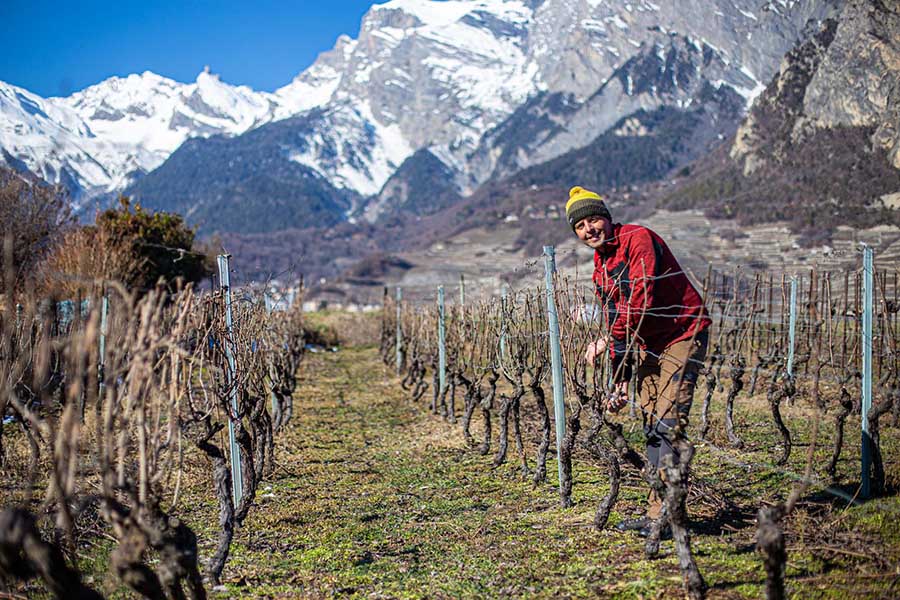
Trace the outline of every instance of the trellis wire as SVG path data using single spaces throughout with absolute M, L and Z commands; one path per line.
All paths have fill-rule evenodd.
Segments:
M 708 305 L 718 328 L 726 327 L 715 346 L 711 340 L 709 358 L 716 358 L 718 371 L 743 354 L 755 379 L 776 381 L 787 374 L 786 381 L 827 382 L 845 386 L 849 380 L 839 373 L 842 368 L 861 368 L 866 363 L 866 373 L 860 378 L 871 394 L 873 378 L 881 378 L 881 369 L 896 370 L 897 352 L 891 345 L 897 330 L 897 273 L 894 274 L 894 303 L 888 300 L 888 274 L 882 272 L 867 285 L 874 296 L 880 289 L 883 311 L 876 317 L 874 310 L 861 296 L 867 267 L 862 270 L 845 274 L 843 287 L 829 272 L 817 278 L 814 270 L 811 278 L 791 277 L 789 293 L 787 278 L 782 277 L 779 284 L 771 275 L 740 276 L 716 273 L 711 281 Z M 822 359 L 828 372 L 811 373 L 810 354 L 813 348 L 825 344 L 825 353 Z M 500 358 L 507 354 L 506 310 L 502 310 L 498 327 Z M 646 312 L 650 316 L 674 316 L 682 306 L 672 306 Z M 500 366 L 495 359 L 472 365 L 473 372 L 490 371 Z M 518 332 L 531 338 L 552 337 L 552 332 Z M 506 286 L 500 286 L 501 306 L 506 306 Z M 866 360 L 859 349 L 868 346 L 873 359 Z M 536 271 L 536 260 L 523 265 L 528 272 Z M 767 358 L 761 354 L 775 351 L 775 355 Z M 659 279 L 671 277 L 676 273 L 665 273 Z M 808 310 L 798 310 L 802 301 Z M 557 424 L 566 422 L 557 415 Z M 869 423 L 864 415 L 863 428 Z

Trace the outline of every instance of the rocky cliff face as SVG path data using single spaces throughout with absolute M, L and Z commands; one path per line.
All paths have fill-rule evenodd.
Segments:
M 719 51 L 695 39 L 672 34 L 663 36 L 657 41 L 643 46 L 608 78 L 592 95 L 580 101 L 573 94 L 545 93 L 522 107 L 508 120 L 485 136 L 472 163 L 473 185 L 487 178 L 509 176 L 524 168 L 545 162 L 572 150 L 586 146 L 622 119 L 639 111 L 651 112 L 664 106 L 690 111 L 706 109 L 713 112 L 724 112 L 723 117 L 729 119 L 726 130 L 735 125 L 757 84 L 755 80 L 731 66 Z M 713 94 L 709 90 L 722 90 L 724 94 Z
M 494 0 L 435 2 L 416 0 L 397 0 L 373 7 L 363 19 L 358 40 L 343 38 L 335 49 L 320 58 L 309 71 L 317 73 L 325 66 L 341 75 L 328 103 L 359 113 L 355 121 L 324 118 L 316 129 L 323 142 L 314 137 L 302 162 L 341 186 L 366 194 L 376 194 L 388 179 L 417 149 L 437 146 L 448 165 L 463 160 L 466 153 L 475 147 L 483 132 L 499 123 L 531 95 L 539 84 L 536 65 L 527 60 L 526 44 L 534 13 L 528 4 L 514 0 Z M 371 130 L 374 143 L 367 155 L 355 160 L 349 152 L 343 159 L 331 160 L 330 147 L 354 146 L 358 130 Z
M 787 54 L 781 64 L 779 71 L 740 126 L 730 153 L 731 158 L 743 165 L 744 176 L 751 176 L 768 162 L 781 162 L 796 140 L 794 130 L 803 117 L 804 98 L 810 83 L 834 39 L 838 20 L 832 19 L 824 22 L 822 28 Z
M 532 42 L 532 52 L 549 90 L 574 93 L 580 100 L 590 96 L 626 61 L 643 46 L 653 46 L 671 35 L 689 38 L 718 52 L 733 69 L 724 82 L 747 89 L 748 94 L 769 79 L 784 53 L 800 38 L 808 24 L 826 18 L 842 2 L 833 0 L 815 2 L 792 0 L 753 1 L 703 0 L 614 2 L 547 0 L 536 11 Z
M 516 73 L 533 73 L 533 90 L 524 102 L 499 104 L 489 118 L 477 121 L 478 134 L 451 135 L 458 124 L 457 111 L 466 107 L 451 106 L 453 113 L 444 115 L 444 107 L 430 107 L 428 116 L 413 110 L 404 128 L 419 131 L 417 141 L 442 160 L 452 173 L 457 193 L 468 194 L 489 179 L 504 177 L 587 145 L 628 114 L 668 106 L 700 109 L 699 95 L 706 85 L 729 88 L 750 103 L 771 77 L 784 53 L 807 33 L 841 6 L 841 2 L 771 2 L 761 7 L 755 2 L 706 1 L 668 2 L 612 2 L 547 0 L 520 8 L 518 26 L 498 26 L 498 19 L 477 18 L 494 35 L 509 35 L 515 38 L 516 58 L 535 68 L 516 66 Z M 431 3 L 391 2 L 401 11 Z M 383 193 L 373 200 L 379 208 L 367 214 L 380 214 L 386 199 Z M 395 172 L 389 185 L 397 189 L 396 179 L 404 176 L 405 170 Z M 446 124 L 439 135 L 429 126 L 432 122 Z M 415 80 L 415 87 L 428 87 L 427 81 Z
M 568 0 L 480 0 L 462 1 L 394 0 L 374 7 L 365 15 L 358 39 L 343 38 L 279 94 L 321 103 L 308 114 L 304 133 L 280 149 L 287 157 L 315 172 L 334 186 L 370 198 L 351 212 L 369 220 L 413 205 L 409 194 L 421 186 L 441 190 L 443 199 L 470 193 L 487 180 L 504 177 L 586 146 L 629 115 L 670 107 L 725 116 L 731 113 L 732 96 L 739 98 L 743 108 L 760 92 L 786 50 L 839 6 L 840 1 L 772 1 L 761 7 L 755 0 L 687 0 L 679 2 Z M 715 127 L 717 133 L 736 125 L 736 116 L 725 128 Z M 140 182 L 132 191 L 145 195 Z
M 803 99 L 803 117 L 796 127 L 796 135 L 800 136 L 808 128 L 831 128 L 842 125 L 856 127 L 873 127 L 872 143 L 886 151 L 893 166 L 900 169 L 900 3 L 880 0 L 852 0 L 842 14 L 834 38 L 810 81 Z
M 740 129 L 730 155 L 742 164 L 745 175 L 750 175 L 767 161 L 779 161 L 798 146 L 818 132 L 844 127 L 871 130 L 870 139 L 873 148 L 882 150 L 893 167 L 900 169 L 900 19 L 900 7 L 892 8 L 879 0 L 854 0 L 847 5 L 838 18 L 828 21 L 820 31 L 786 55 L 775 78 Z
M 834 228 L 842 224 L 862 228 L 879 224 L 900 223 L 900 213 L 893 209 L 900 182 L 897 126 L 900 108 L 900 75 L 897 50 L 900 43 L 900 10 L 877 0 L 855 0 L 785 56 L 777 73 L 739 128 L 728 153 L 706 160 L 697 174 L 672 196 L 669 205 L 676 208 L 703 207 L 713 216 L 735 217 L 745 223 L 786 220 L 807 244 L 827 243 Z

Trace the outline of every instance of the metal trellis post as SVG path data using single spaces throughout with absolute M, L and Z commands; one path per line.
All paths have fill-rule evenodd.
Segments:
M 501 304 L 500 327 L 500 359 L 502 360 L 506 354 L 506 327 L 505 314 L 507 298 L 507 289 L 504 287 L 501 288 Z
M 109 299 L 107 295 L 104 295 L 101 300 L 101 315 L 99 345 L 98 370 L 98 390 L 100 401 L 102 402 L 105 389 L 105 373 L 106 359 L 105 355 L 106 345 L 106 338 L 108 334 L 108 323 Z
M 787 372 L 789 376 L 793 377 L 793 367 L 795 347 L 797 309 L 797 279 L 795 275 L 790 281 L 789 332 L 789 341 L 787 363 Z
M 460 272 L 460 285 L 459 290 L 460 306 L 465 306 L 465 283 L 464 274 Z
M 563 471 L 561 457 L 562 442 L 565 435 L 565 416 L 564 393 L 559 323 L 557 309 L 555 303 L 555 293 L 554 274 L 556 273 L 555 250 L 554 246 L 543 246 L 543 252 L 545 259 L 545 282 L 546 286 L 552 377 L 552 383 L 556 429 L 556 442 L 559 484 L 561 490 L 563 483 Z
M 440 392 L 442 395 L 446 387 L 446 362 L 445 331 L 445 314 L 444 289 L 441 285 L 438 289 L 438 307 L 439 311 L 438 332 L 439 354 L 439 378 Z
M 276 415 L 280 414 L 277 398 L 274 389 L 274 383 L 270 376 L 266 375 L 266 381 L 268 382 L 270 390 L 270 397 L 273 419 L 276 419 Z M 267 315 L 271 315 L 275 304 L 268 294 L 269 293 L 264 293 L 264 304 Z
M 871 495 L 870 482 L 870 470 L 872 462 L 872 440 L 869 433 L 868 414 L 872 405 L 872 389 L 873 315 L 874 255 L 871 247 L 864 245 L 863 252 L 863 301 L 862 324 L 862 391 L 861 414 L 862 437 L 861 460 L 861 495 L 864 499 Z
M 237 415 L 239 411 L 236 377 L 236 366 L 233 348 L 233 342 L 232 299 L 230 285 L 230 254 L 217 255 L 220 285 L 225 301 L 225 314 L 226 334 L 224 345 L 228 365 L 227 374 L 227 381 L 231 396 L 232 414 Z M 242 469 L 241 464 L 240 449 L 237 443 L 235 434 L 234 419 L 229 414 L 228 425 L 232 478 L 233 496 L 235 507 L 239 505 L 243 495 Z
M 396 289 L 396 371 L 398 375 L 401 373 L 402 363 L 402 340 L 401 317 L 402 288 L 398 287 Z

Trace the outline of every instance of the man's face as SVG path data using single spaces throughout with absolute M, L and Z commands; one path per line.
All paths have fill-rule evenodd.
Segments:
M 600 216 L 593 215 L 580 220 L 575 226 L 575 233 L 582 242 L 589 247 L 595 250 L 600 250 L 605 243 L 612 238 L 612 223 L 607 219 Z

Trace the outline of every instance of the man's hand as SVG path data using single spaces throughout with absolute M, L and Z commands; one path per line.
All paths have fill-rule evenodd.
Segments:
M 599 338 L 599 339 L 589 344 L 585 354 L 585 359 L 590 365 L 594 365 L 597 359 L 608 348 L 608 341 L 604 338 Z
M 607 400 L 607 410 L 612 413 L 616 413 L 628 404 L 628 381 L 623 381 L 616 384 L 612 393 Z

